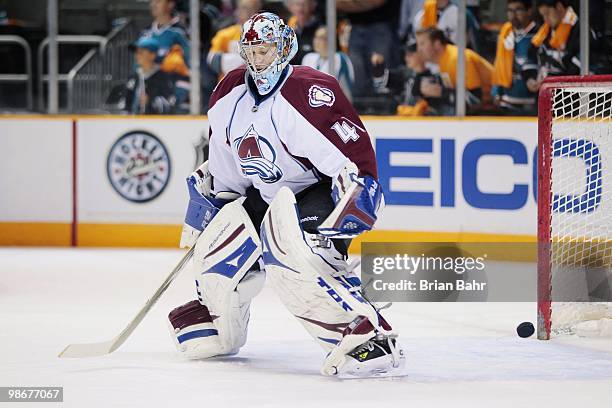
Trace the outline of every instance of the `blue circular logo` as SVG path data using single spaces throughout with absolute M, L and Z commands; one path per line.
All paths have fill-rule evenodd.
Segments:
M 122 197 L 132 202 L 139 203 L 149 202 L 159 196 L 164 190 L 170 180 L 171 168 L 170 158 L 167 149 L 159 139 L 149 132 L 143 131 L 132 131 L 120 137 L 112 146 L 107 157 L 107 172 L 108 178 L 114 190 Z

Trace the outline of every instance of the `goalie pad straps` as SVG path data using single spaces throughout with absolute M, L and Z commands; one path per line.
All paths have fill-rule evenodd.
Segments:
M 358 282 L 345 278 L 347 264 L 333 256 L 333 247 L 329 248 L 328 256 L 322 255 L 320 248 L 315 252 L 308 242 L 312 242 L 299 226 L 299 219 L 293 194 L 288 188 L 284 187 L 277 194 L 264 218 L 261 229 L 262 257 L 268 277 L 281 300 L 290 311 L 325 350 L 330 350 L 341 341 L 346 327 L 359 316 L 364 316 L 376 326 L 377 330 L 388 331 L 380 326 L 378 313 L 359 293 Z
M 222 349 L 219 354 L 226 354 L 241 347 L 246 340 L 250 301 L 262 288 L 265 276 L 256 263 L 261 254 L 259 239 L 248 215 L 240 203 L 235 201 L 223 207 L 197 240 L 194 258 L 195 275 L 198 294 L 202 303 L 208 307 L 210 314 L 217 317 L 213 322 L 218 334 Z

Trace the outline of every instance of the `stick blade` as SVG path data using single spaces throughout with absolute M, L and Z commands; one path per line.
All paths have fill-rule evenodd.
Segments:
M 104 342 L 95 343 L 73 344 L 68 345 L 58 356 L 60 358 L 74 358 L 93 357 L 105 355 L 109 354 L 117 348 L 114 346 L 116 342 L 114 338 L 113 340 Z

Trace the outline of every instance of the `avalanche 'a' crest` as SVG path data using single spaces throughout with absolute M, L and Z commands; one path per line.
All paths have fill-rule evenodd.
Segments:
M 253 125 L 251 125 L 245 134 L 236 140 L 234 142 L 242 171 L 247 176 L 258 176 L 264 183 L 274 183 L 280 180 L 283 175 L 282 171 L 275 163 L 277 155 L 271 143 L 265 138 L 258 134 Z

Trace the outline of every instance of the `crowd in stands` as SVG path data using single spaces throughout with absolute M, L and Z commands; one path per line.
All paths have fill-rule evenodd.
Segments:
M 135 54 L 135 63 L 134 72 L 130 77 L 126 85 L 124 94 L 119 103 L 120 107 L 126 112 L 134 114 L 180 114 L 189 112 L 188 98 L 189 94 L 189 66 L 190 44 L 188 36 L 176 7 L 176 2 L 167 0 L 150 0 L 151 15 L 154 19 L 149 29 L 143 31 L 133 47 Z
M 456 45 L 458 6 L 451 0 L 336 0 L 338 20 L 336 53 L 333 57 L 336 77 L 347 95 L 361 112 L 379 106 L 379 113 L 413 116 L 428 115 L 454 115 L 459 51 Z M 507 0 L 506 21 L 488 22 L 486 31 L 495 35 L 496 43 L 487 46 L 478 0 L 468 1 L 465 61 L 466 107 L 471 114 L 535 115 L 537 91 L 545 77 L 552 75 L 577 75 L 581 70 L 578 8 L 571 0 Z M 327 47 L 327 31 L 324 0 L 201 0 L 200 19 L 202 111 L 206 113 L 208 100 L 216 84 L 228 72 L 242 65 L 238 45 L 242 23 L 259 10 L 272 11 L 280 15 L 297 33 L 300 50 L 291 63 L 305 65 L 327 72 L 330 56 Z M 135 72 L 127 84 L 122 106 L 128 113 L 176 114 L 188 112 L 189 67 L 188 0 L 150 0 L 152 24 L 135 43 Z M 592 73 L 603 73 L 610 68 L 599 57 L 604 55 L 605 28 L 595 23 L 590 29 L 591 69 Z

